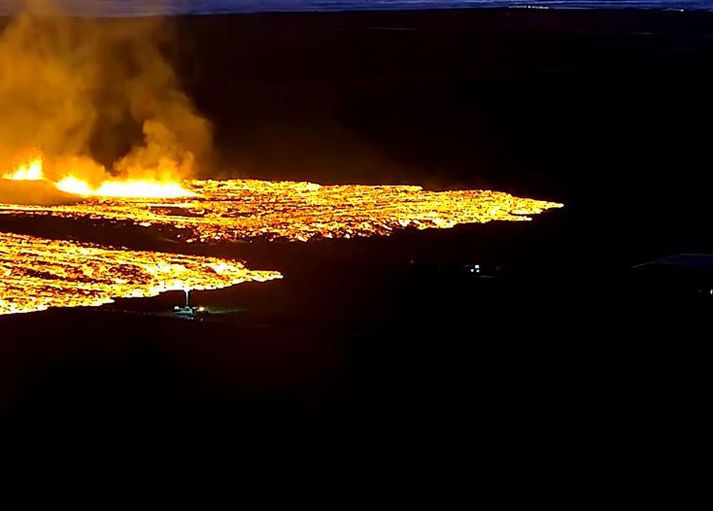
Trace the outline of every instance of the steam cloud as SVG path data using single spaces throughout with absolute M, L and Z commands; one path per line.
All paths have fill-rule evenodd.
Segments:
M 170 41 L 170 34 L 161 18 L 103 20 L 65 16 L 54 2 L 30 0 L 21 15 L 11 21 L 0 36 L 0 171 L 9 169 L 30 150 L 39 151 L 46 156 L 45 173 L 51 178 L 70 165 L 75 176 L 95 182 L 106 178 L 106 172 L 132 178 L 154 178 L 159 179 L 185 177 L 210 156 L 212 137 L 210 123 L 198 114 L 190 98 L 182 91 L 175 72 L 161 48 Z

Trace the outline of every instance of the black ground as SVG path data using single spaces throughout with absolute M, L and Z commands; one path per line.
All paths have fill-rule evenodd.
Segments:
M 157 311 L 181 300 L 176 294 L 137 304 L 123 301 L 106 311 L 60 311 L 0 319 L 0 410 L 13 448 L 78 456 L 102 467 L 118 459 L 140 460 L 141 470 L 173 470 L 186 474 L 226 466 L 266 474 L 320 472 L 338 477 L 448 474 L 484 488 L 525 498 L 577 489 L 591 500 L 616 487 L 681 495 L 673 483 L 699 480 L 688 454 L 698 451 L 707 384 L 705 323 L 712 302 L 657 287 L 642 287 L 632 275 L 631 265 L 673 253 L 712 251 L 709 229 L 709 121 L 712 112 L 713 16 L 701 12 L 468 12 L 228 16 L 178 19 L 176 57 L 185 83 L 215 126 L 222 164 L 233 175 L 335 182 L 409 182 L 437 188 L 481 186 L 564 202 L 567 207 L 524 224 L 465 226 L 442 232 L 402 233 L 391 238 L 293 245 L 258 244 L 211 248 L 214 253 L 244 257 L 251 267 L 283 270 L 286 280 L 196 296 L 197 302 L 248 307 L 247 315 L 229 321 L 194 323 L 116 311 Z M 496 281 L 473 279 L 458 268 L 469 262 L 500 269 Z M 4 219 L 2 226 L 28 232 L 38 228 Z M 143 249 L 159 242 L 136 239 Z

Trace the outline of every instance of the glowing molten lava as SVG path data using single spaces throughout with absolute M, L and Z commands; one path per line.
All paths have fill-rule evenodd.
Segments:
M 46 239 L 21 235 L 0 233 L 0 315 L 45 310 L 50 307 L 96 306 L 112 302 L 116 297 L 150 297 L 165 291 L 191 289 L 198 290 L 219 289 L 250 281 L 264 282 L 282 277 L 278 272 L 248 270 L 242 263 L 216 258 L 101 248 L 95 245 Z
M 84 196 L 123 198 L 178 198 L 195 196 L 196 194 L 185 189 L 177 182 L 161 182 L 145 180 L 105 181 L 94 189 L 85 181 L 69 176 L 59 181 L 56 185 L 58 189 L 67 193 Z
M 460 224 L 500 221 L 523 221 L 561 204 L 513 196 L 507 193 L 485 190 L 427 191 L 418 186 L 319 185 L 314 183 L 243 180 L 167 182 L 158 181 L 106 180 L 94 186 L 68 172 L 61 179 L 44 181 L 63 191 L 83 197 L 81 201 L 48 205 L 29 203 L 0 204 L 0 215 L 20 217 L 52 217 L 99 228 L 103 225 L 137 225 L 186 243 L 235 241 L 251 239 L 301 241 L 324 238 L 351 238 L 365 236 L 385 236 L 402 229 L 450 228 Z M 0 233 L 0 314 L 43 310 L 49 307 L 101 305 L 116 297 L 151 296 L 170 289 L 214 289 L 252 280 L 267 280 L 281 277 L 277 272 L 253 272 L 236 262 L 220 259 L 106 248 L 73 242 Z M 40 158 L 18 167 L 8 179 L 43 180 L 45 176 Z M 17 186 L 6 180 L 1 186 Z
M 418 186 L 321 185 L 301 182 L 276 182 L 253 180 L 195 181 L 186 184 L 192 191 L 193 197 L 150 199 L 135 197 L 90 197 L 79 203 L 54 206 L 22 206 L 0 205 L 0 214 L 30 216 L 51 216 L 77 220 L 102 220 L 157 227 L 186 242 L 232 241 L 246 239 L 305 241 L 318 238 L 350 238 L 364 236 L 388 235 L 397 230 L 409 229 L 450 228 L 460 224 L 496 221 L 526 221 L 548 209 L 562 207 L 557 203 L 516 197 L 506 193 L 486 190 L 427 191 Z
M 2 176 L 4 179 L 24 181 L 36 181 L 44 179 L 43 172 L 43 164 L 42 160 L 39 156 L 28 163 L 20 165 L 14 172 L 8 173 Z
M 70 174 L 53 183 L 62 192 L 85 197 L 143 198 L 178 198 L 195 196 L 195 193 L 184 188 L 180 183 L 173 181 L 162 181 L 145 179 L 105 180 L 96 186 L 92 186 L 88 181 L 76 177 Z M 21 181 L 33 181 L 48 180 L 44 172 L 44 163 L 42 157 L 36 157 L 32 161 L 19 165 L 14 171 L 3 175 L 5 179 Z M 67 170 L 71 172 L 72 168 L 59 170 Z

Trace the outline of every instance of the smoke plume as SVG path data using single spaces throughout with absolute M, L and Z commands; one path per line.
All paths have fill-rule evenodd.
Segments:
M 161 18 L 146 18 L 114 20 L 65 16 L 57 5 L 46 1 L 30 0 L 20 15 L 11 21 L 0 36 L 0 171 L 11 168 L 30 151 L 40 152 L 46 158 L 45 171 L 49 178 L 62 174 L 69 165 L 74 174 L 93 182 L 106 178 L 106 171 L 116 176 L 159 179 L 186 177 L 211 155 L 212 137 L 210 123 L 198 114 L 191 100 L 182 90 L 176 74 L 165 54 L 171 42 L 171 32 Z

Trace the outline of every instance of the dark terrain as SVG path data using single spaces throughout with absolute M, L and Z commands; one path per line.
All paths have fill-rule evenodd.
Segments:
M 251 267 L 282 270 L 285 280 L 196 295 L 195 302 L 247 307 L 246 315 L 224 321 L 188 322 L 145 315 L 180 302 L 178 293 L 136 303 L 126 300 L 100 311 L 58 311 L 0 319 L 0 407 L 10 449 L 59 453 L 105 467 L 117 459 L 141 460 L 139 471 L 170 470 L 183 475 L 215 470 L 228 478 L 238 468 L 261 474 L 329 473 L 337 478 L 443 474 L 500 493 L 518 489 L 527 498 L 587 489 L 593 501 L 612 489 L 662 492 L 680 499 L 678 483 L 698 480 L 687 456 L 698 449 L 707 382 L 705 344 L 711 300 L 657 286 L 644 286 L 632 275 L 632 265 L 679 252 L 711 252 L 710 219 L 709 121 L 713 112 L 713 15 L 703 13 L 455 11 L 447 12 L 225 16 L 175 19 L 178 43 L 172 48 L 185 84 L 214 126 L 224 175 L 352 183 L 416 183 L 432 188 L 485 187 L 566 203 L 566 209 L 536 217 L 532 223 L 462 226 L 449 231 L 405 232 L 391 238 L 292 244 L 247 244 L 190 249 L 243 258 Z M 61 233 L 63 228 L 0 218 L 0 228 L 36 234 Z M 126 244 L 117 231 L 81 229 L 76 238 Z M 460 265 L 480 263 L 497 279 L 477 279 L 463 272 Z M 137 248 L 173 249 L 158 241 L 128 236 Z

